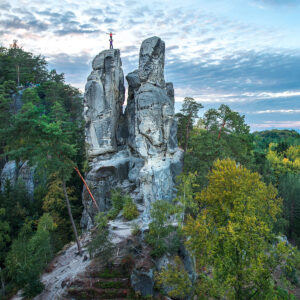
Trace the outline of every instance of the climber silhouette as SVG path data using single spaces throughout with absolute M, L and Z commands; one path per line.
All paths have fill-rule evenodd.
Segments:
M 115 34 L 111 32 L 106 34 L 109 34 L 110 38 L 109 40 L 110 44 L 110 49 L 113 49 L 113 41 L 112 36 Z

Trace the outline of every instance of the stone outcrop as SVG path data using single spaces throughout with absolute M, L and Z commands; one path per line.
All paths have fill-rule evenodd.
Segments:
M 89 77 L 86 85 L 84 118 L 86 122 L 86 141 L 89 145 L 88 152 L 89 156 L 92 157 L 103 154 L 117 151 L 117 129 L 121 114 L 124 101 L 125 88 L 124 87 L 124 79 L 119 50 L 106 50 L 97 55 L 94 59 L 92 63 L 93 70 Z
M 174 196 L 175 177 L 181 172 L 182 164 L 182 152 L 177 145 L 177 126 L 174 116 L 174 91 L 172 83 L 165 83 L 164 75 L 165 44 L 159 37 L 152 37 L 143 42 L 140 49 L 139 68 L 126 76 L 128 84 L 128 93 L 127 104 L 124 114 L 122 110 L 125 93 L 122 66 L 119 50 L 113 49 L 103 51 L 95 57 L 92 64 L 93 70 L 88 79 L 85 90 L 84 115 L 86 122 L 86 141 L 88 145 L 88 154 L 90 170 L 86 175 L 86 179 L 89 185 L 101 211 L 107 211 L 110 207 L 110 189 L 119 187 L 124 193 L 128 193 L 139 206 L 141 213 L 141 226 L 147 227 L 149 220 L 149 212 L 152 202 L 159 200 L 171 200 Z M 84 189 L 83 194 L 84 211 L 81 223 L 83 227 L 90 228 L 93 224 L 93 218 L 96 212 L 88 193 Z
M 4 166 L 1 173 L 1 190 L 4 191 L 6 183 L 8 180 L 10 182 L 11 186 L 15 186 L 17 182 L 20 182 L 24 184 L 26 191 L 27 191 L 30 198 L 33 199 L 34 193 L 35 182 L 34 179 L 34 169 L 36 168 L 29 166 L 28 161 L 24 162 L 20 162 L 17 167 L 17 165 L 15 161 L 8 161 Z

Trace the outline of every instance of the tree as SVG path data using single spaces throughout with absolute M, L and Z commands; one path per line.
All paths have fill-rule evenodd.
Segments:
M 185 173 L 197 171 L 197 183 L 204 187 L 207 183 L 206 175 L 217 158 L 222 159 L 229 157 L 244 165 L 252 165 L 253 158 L 252 153 L 253 146 L 252 139 L 249 130 L 249 126 L 245 124 L 244 117 L 233 111 L 227 105 L 222 105 L 217 109 L 209 109 L 204 115 L 202 122 L 203 126 L 199 127 L 195 126 L 190 135 L 189 147 L 185 155 L 184 169 Z
M 0 155 L 3 153 L 5 145 L 5 138 L 2 133 L 4 129 L 9 127 L 11 123 L 11 118 L 12 114 L 11 110 L 13 102 L 11 96 L 12 93 L 16 91 L 16 87 L 14 82 L 12 81 L 6 81 L 2 84 L 0 84 L 0 130 L 0 142 Z
M 179 144 L 183 146 L 184 148 L 184 152 L 188 151 L 187 150 L 190 132 L 192 130 L 195 119 L 198 118 L 198 113 L 199 109 L 203 108 L 202 104 L 196 102 L 193 98 L 189 97 L 185 97 L 184 102 L 181 109 L 181 113 L 175 114 L 178 119 L 178 130 Z
M 62 247 L 72 239 L 72 229 L 70 221 L 68 219 L 68 212 L 67 208 L 62 184 L 62 180 L 54 174 L 49 181 L 47 188 L 47 192 L 43 200 L 43 211 L 50 214 L 56 224 L 56 228 L 55 232 L 56 236 L 54 243 L 56 249 L 60 249 Z M 74 195 L 74 189 L 69 187 L 67 190 L 71 204 L 75 202 L 76 198 Z M 73 215 L 75 211 L 75 213 L 80 214 L 81 212 L 77 212 L 73 205 L 72 209 Z
M 148 244 L 152 246 L 152 250 L 151 255 L 155 257 L 161 257 L 165 252 L 169 252 L 173 253 L 177 251 L 179 246 L 180 241 L 178 233 L 173 223 L 178 220 L 174 218 L 179 211 L 177 207 L 166 201 L 162 200 L 158 200 L 153 203 L 150 211 L 151 221 L 149 225 L 149 231 L 145 239 Z
M 91 242 L 89 243 L 88 248 L 91 257 L 99 257 L 102 262 L 108 264 L 113 256 L 112 254 L 115 250 L 115 246 L 111 241 L 109 236 L 110 236 L 109 228 L 108 223 L 108 218 L 105 214 L 100 212 L 96 215 L 95 219 L 95 223 L 96 225 L 94 231 L 92 235 L 93 238 Z
M 281 200 L 277 196 L 275 188 L 264 184 L 257 173 L 253 173 L 241 166 L 237 166 L 235 161 L 227 160 L 217 160 L 208 176 L 209 184 L 205 189 L 195 195 L 201 208 L 196 217 L 189 217 L 183 230 L 187 237 L 186 245 L 196 258 L 197 267 L 199 271 L 208 267 L 212 268 L 212 278 L 219 286 L 223 288 L 227 298 L 232 299 L 261 299 L 272 290 L 272 273 L 277 265 L 282 263 L 291 252 L 286 247 L 284 242 L 276 244 L 272 229 L 275 220 L 280 211 Z
M 288 220 L 287 237 L 293 241 L 298 245 L 300 244 L 300 174 L 287 173 L 280 177 L 278 189 L 280 195 L 283 199 L 284 205 L 284 211 L 283 211 L 285 219 Z
M 33 234 L 32 227 L 32 221 L 24 225 L 17 239 L 13 243 L 9 254 L 7 255 L 6 264 L 9 276 L 14 279 L 19 288 L 23 288 L 24 296 L 31 298 L 42 291 L 43 286 L 38 277 L 46 265 L 53 257 L 53 251 L 51 241 L 51 232 L 56 228 L 52 218 L 47 214 L 45 214 L 39 219 L 37 231 Z
M 276 182 L 274 183 L 278 184 L 280 176 L 281 176 L 288 173 L 293 173 L 295 174 L 300 172 L 300 146 L 291 146 L 281 153 L 276 152 L 278 151 L 273 150 L 274 147 L 277 147 L 277 144 L 270 143 L 268 152 L 266 157 L 271 164 L 272 168 L 274 171 L 276 178 Z
M 6 253 L 7 245 L 10 241 L 10 237 L 9 232 L 10 234 L 10 228 L 9 224 L 5 219 L 5 210 L 4 208 L 0 208 L 0 269 L 1 269 Z
M 65 130 L 72 127 L 72 122 L 63 108 L 59 103 L 55 102 L 56 106 L 53 110 L 52 114 L 44 115 L 44 107 L 35 105 L 28 100 L 23 106 L 19 114 L 15 115 L 13 119 L 13 126 L 7 129 L 6 136 L 9 145 L 7 154 L 12 158 L 17 158 L 24 161 L 29 160 L 32 164 L 45 169 L 49 175 L 56 174 L 62 181 L 62 185 L 65 199 L 76 242 L 78 247 L 78 251 L 81 252 L 81 249 L 76 227 L 72 215 L 69 198 L 67 192 L 66 183 L 70 178 L 76 164 L 73 160 L 76 154 L 76 145 L 71 143 L 72 132 Z

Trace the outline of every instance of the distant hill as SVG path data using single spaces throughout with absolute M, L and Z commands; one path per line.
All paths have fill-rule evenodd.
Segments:
M 288 130 L 286 129 L 282 130 L 276 129 L 271 130 L 259 131 L 253 132 L 254 136 L 257 144 L 258 144 L 260 148 L 267 148 L 270 143 L 284 143 L 288 145 L 300 145 L 300 133 L 295 130 Z

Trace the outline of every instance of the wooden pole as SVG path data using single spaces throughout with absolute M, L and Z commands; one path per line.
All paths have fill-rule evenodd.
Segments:
M 98 207 L 97 203 L 94 198 L 85 180 L 81 174 L 78 168 L 76 167 L 74 167 L 74 168 L 80 177 L 84 184 L 91 198 L 92 199 L 94 204 L 98 211 L 99 211 L 99 207 Z

